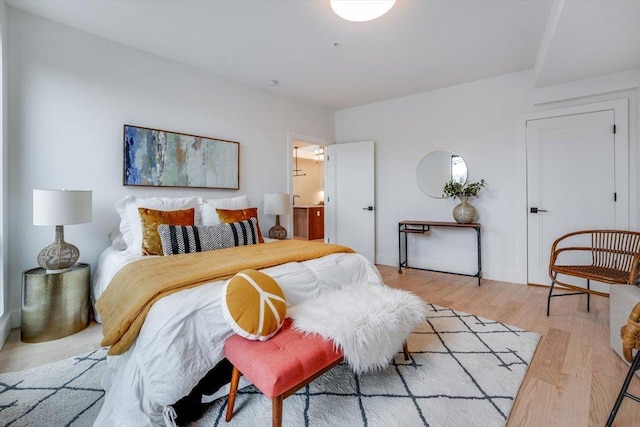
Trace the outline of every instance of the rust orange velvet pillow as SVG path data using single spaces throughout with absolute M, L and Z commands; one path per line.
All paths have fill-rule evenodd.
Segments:
M 195 208 L 191 208 L 182 210 L 165 211 L 146 208 L 138 208 L 142 229 L 142 255 L 163 255 L 162 244 L 158 230 L 158 226 L 162 224 L 187 226 L 194 225 Z
M 258 243 L 263 243 L 264 241 L 258 222 L 258 216 L 257 207 L 241 209 L 236 210 L 216 209 L 221 224 L 222 223 L 231 223 L 243 221 L 252 218 L 256 218 L 256 222 L 258 238 Z

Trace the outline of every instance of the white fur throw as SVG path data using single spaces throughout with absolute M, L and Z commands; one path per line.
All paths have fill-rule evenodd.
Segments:
M 393 356 L 401 350 L 404 342 L 417 324 L 426 318 L 426 306 L 420 298 L 407 291 L 391 288 L 384 285 L 368 283 L 355 283 L 322 294 L 318 297 L 293 307 L 288 311 L 288 316 L 294 319 L 293 328 L 308 333 L 315 333 L 333 341 L 336 346 L 342 349 L 345 359 L 354 372 L 359 373 L 382 369 L 388 365 Z

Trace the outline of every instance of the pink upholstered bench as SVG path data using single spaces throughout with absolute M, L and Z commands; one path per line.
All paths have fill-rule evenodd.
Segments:
M 319 335 L 307 335 L 291 329 L 291 320 L 287 319 L 279 332 L 268 341 L 251 341 L 237 335 L 232 336 L 225 342 L 224 356 L 233 364 L 233 369 L 226 418 L 227 422 L 231 420 L 240 376 L 245 375 L 261 392 L 272 400 L 272 427 L 281 427 L 283 400 L 341 362 L 343 358 L 342 352 L 334 349 L 333 343 L 325 340 Z M 408 358 L 406 342 L 403 349 L 406 360 Z
M 287 319 L 279 332 L 268 341 L 250 341 L 238 335 L 231 336 L 225 343 L 225 356 L 233 365 L 230 391 L 226 416 L 226 422 L 231 421 L 240 375 L 244 375 L 264 394 L 272 400 L 272 426 L 281 427 L 283 399 L 291 395 L 342 361 L 343 355 L 341 351 L 334 349 L 332 343 L 317 335 L 308 336 L 291 329 L 291 320 Z

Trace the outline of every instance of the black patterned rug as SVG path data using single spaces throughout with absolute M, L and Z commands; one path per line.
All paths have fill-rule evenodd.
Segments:
M 473 315 L 429 304 L 427 319 L 409 338 L 408 345 L 411 357 L 407 362 L 400 351 L 387 370 L 373 374 L 355 375 L 346 364 L 339 365 L 284 401 L 283 410 L 283 425 L 294 427 L 356 426 L 375 427 L 449 426 L 472 427 L 504 426 L 540 338 L 537 334 Z M 251 386 L 239 391 L 231 422 L 225 423 L 226 399 L 221 399 L 215 402 L 202 419 L 195 424 L 199 427 L 212 426 L 249 427 L 271 425 L 271 401 Z
M 79 356 L 27 370 L 0 375 L 0 426 L 24 427 L 29 426 L 91 426 L 101 408 L 104 391 L 101 386 L 101 380 L 106 364 L 106 349 L 100 349 Z
M 283 426 L 361 426 L 369 427 L 414 426 L 483 426 L 504 426 L 539 340 L 539 335 L 487 319 L 429 304 L 429 312 L 426 320 L 407 340 L 412 359 L 406 362 L 400 352 L 385 371 L 357 376 L 345 364 L 339 365 L 284 401 Z M 68 360 L 22 372 L 0 375 L 0 425 L 21 426 L 91 426 L 101 405 L 103 392 L 100 388 L 101 374 L 104 368 L 104 349 Z M 250 385 L 239 391 L 234 416 L 229 424 L 224 421 L 226 399 L 216 400 L 196 426 L 266 426 L 271 424 L 271 402 Z

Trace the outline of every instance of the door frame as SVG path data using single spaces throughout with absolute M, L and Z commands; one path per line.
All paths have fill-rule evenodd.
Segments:
M 328 140 L 323 138 L 290 131 L 287 131 L 287 159 L 286 163 L 287 167 L 287 193 L 293 196 L 293 170 L 294 166 L 292 153 L 295 145 L 294 141 L 297 140 L 308 143 L 326 146 L 334 144 L 334 141 Z M 293 212 L 288 216 L 287 225 L 288 235 L 293 239 Z M 326 182 L 326 172 L 327 174 L 326 162 L 323 163 L 323 175 Z M 324 220 L 326 226 L 326 211 Z
M 616 168 L 615 177 L 616 190 L 618 197 L 619 208 L 616 208 L 616 226 L 629 228 L 636 225 L 631 210 L 637 204 L 636 195 L 630 189 L 636 188 L 636 163 L 629 149 L 629 98 L 622 98 L 613 100 L 540 111 L 520 115 L 518 121 L 518 145 L 522 156 L 524 173 L 521 177 L 522 199 L 521 197 L 522 215 L 515 219 L 519 223 L 518 229 L 522 230 L 517 237 L 523 252 L 519 262 L 522 267 L 518 269 L 523 272 L 523 283 L 528 283 L 528 240 L 527 183 L 526 128 L 528 121 L 587 113 L 609 110 L 614 110 L 614 122 L 616 126 L 616 132 L 614 138 L 615 149 L 614 158 Z

